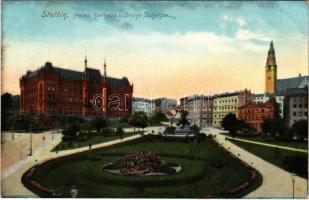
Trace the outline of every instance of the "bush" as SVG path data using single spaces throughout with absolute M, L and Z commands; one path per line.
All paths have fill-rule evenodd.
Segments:
M 73 142 L 71 141 L 68 142 L 68 147 L 71 148 L 73 147 Z
M 105 136 L 115 136 L 116 134 L 114 129 L 112 128 L 109 127 L 102 129 L 102 134 Z
M 100 155 L 98 154 L 89 154 L 87 158 L 89 159 L 87 160 L 96 161 L 100 161 L 102 159 Z

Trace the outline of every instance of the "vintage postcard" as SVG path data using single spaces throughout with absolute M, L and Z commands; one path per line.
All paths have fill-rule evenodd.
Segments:
M 1 197 L 6 198 L 179 198 L 191 199 L 244 198 L 308 199 L 308 2 L 301 1 L 107 1 L 2 0 L 1 19 Z

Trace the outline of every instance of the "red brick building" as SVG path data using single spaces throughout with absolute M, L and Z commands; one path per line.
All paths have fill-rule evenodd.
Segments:
M 83 72 L 76 71 L 54 67 L 51 62 L 46 62 L 44 66 L 35 71 L 28 71 L 20 80 L 20 94 L 21 98 L 20 109 L 22 113 L 54 114 L 69 115 L 92 116 L 121 117 L 130 117 L 132 112 L 132 102 L 133 84 L 130 84 L 126 77 L 119 79 L 106 76 L 106 63 L 104 63 L 104 73 L 103 77 L 98 69 L 89 68 L 87 65 L 87 60 L 85 57 L 85 68 Z
M 258 132 L 261 132 L 261 125 L 264 119 L 268 118 L 273 119 L 277 118 L 277 113 L 278 107 L 275 101 L 270 101 L 268 102 L 255 104 L 257 103 L 249 103 L 243 106 L 239 107 L 239 119 L 246 121 L 248 124 Z

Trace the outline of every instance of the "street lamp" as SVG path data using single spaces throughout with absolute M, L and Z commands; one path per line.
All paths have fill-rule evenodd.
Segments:
M 292 182 L 292 197 L 294 200 L 295 194 L 295 188 L 294 190 L 295 182 L 295 178 L 296 174 L 292 173 L 291 172 Z
M 30 146 L 29 149 L 30 147 L 29 152 L 29 156 L 32 156 L 32 136 L 31 125 L 29 126 L 30 134 Z

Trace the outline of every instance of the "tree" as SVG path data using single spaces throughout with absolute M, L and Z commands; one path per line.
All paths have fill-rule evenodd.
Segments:
M 266 120 L 265 118 L 261 124 L 261 127 L 263 131 L 266 135 L 268 134 L 272 134 L 273 130 L 273 123 L 272 119 L 268 118 L 266 118 Z
M 285 121 L 282 119 L 273 119 L 267 118 L 262 122 L 261 127 L 262 129 L 265 134 L 268 134 L 275 138 L 279 137 L 283 137 L 288 129 L 286 126 Z
M 123 129 L 121 126 L 118 126 L 116 132 L 116 134 L 121 138 L 119 139 L 123 139 L 124 130 Z
M 88 134 L 90 131 L 91 133 L 91 124 L 88 122 L 83 122 L 80 126 L 80 130 L 86 132 Z
M 12 105 L 13 100 L 12 99 L 12 95 L 9 93 L 5 93 L 1 95 L 1 130 L 7 130 L 9 128 L 9 124 L 6 124 L 9 122 L 8 119 L 10 115 L 10 109 Z
M 287 127 L 285 122 L 284 119 L 277 119 L 273 120 L 273 136 L 276 137 L 283 137 L 288 129 L 288 127 Z
M 105 128 L 109 127 L 110 125 L 110 121 L 107 119 L 103 117 L 96 117 L 96 119 L 92 121 L 92 127 L 94 127 L 96 129 L 97 133 L 98 135 L 102 129 Z
M 188 111 L 184 110 L 181 110 L 180 113 L 180 119 L 178 123 L 178 125 L 181 125 L 183 129 L 186 125 L 188 126 L 189 125 L 189 121 L 187 119 Z
M 146 127 L 147 127 L 148 118 L 146 114 L 147 113 L 145 113 L 141 111 L 139 112 L 134 113 L 134 115 L 129 119 L 129 123 L 131 126 L 144 129 Z M 134 130 L 135 133 L 135 128 Z
M 80 124 L 84 121 L 81 118 L 77 117 L 68 117 L 66 120 L 65 124 L 65 128 L 64 129 L 63 134 L 71 137 L 76 137 L 77 132 L 80 131 Z
M 151 117 L 156 123 L 164 122 L 168 121 L 168 120 L 165 114 L 160 110 L 156 111 L 154 111 Z
M 306 120 L 298 120 L 300 121 L 296 121 L 292 126 L 291 129 L 292 133 L 296 135 L 301 137 L 303 139 L 308 138 L 308 121 Z
M 237 119 L 235 114 L 230 113 L 226 115 L 222 120 L 222 124 L 221 124 L 224 129 L 229 131 L 229 132 L 232 136 L 233 138 L 236 135 L 237 131 L 238 129 L 239 131 L 239 125 L 240 123 L 238 119 Z

